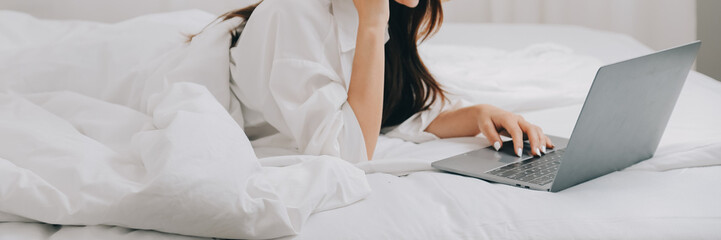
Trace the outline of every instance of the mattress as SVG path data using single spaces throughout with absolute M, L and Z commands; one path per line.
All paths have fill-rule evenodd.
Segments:
M 490 145 L 481 137 L 442 139 L 418 144 L 384 136 L 380 137 L 373 161 L 356 166 L 366 171 L 366 177 L 372 191 L 366 198 L 348 206 L 320 211 L 310 215 L 298 234 L 281 239 L 586 239 L 721 239 L 721 203 L 721 189 L 716 186 L 721 180 L 721 107 L 721 83 L 697 72 L 691 72 L 654 158 L 557 193 L 527 190 L 433 170 L 430 162 Z M 570 136 L 594 69 L 601 65 L 635 57 L 652 52 L 650 48 L 625 35 L 572 26 L 552 25 L 446 24 L 432 40 L 423 44 L 423 53 L 432 71 L 457 89 L 478 83 L 451 83 L 453 77 L 472 79 L 480 74 L 499 81 L 509 79 L 502 74 L 480 70 L 461 72 L 448 70 L 455 66 L 479 63 L 492 64 L 515 63 L 502 73 L 528 71 L 547 65 L 549 61 L 535 61 L 547 56 L 562 60 L 549 62 L 572 67 L 545 76 L 547 81 L 577 81 L 559 90 L 553 86 L 537 86 L 521 89 L 519 95 L 497 96 L 474 96 L 472 91 L 461 94 L 473 101 L 488 101 L 519 113 L 529 121 L 541 126 L 547 134 L 565 137 Z M 20 218 L 0 224 L 0 239 L 201 239 L 182 235 L 104 225 L 76 226 L 46 224 Z M 58 31 L 74 31 L 70 24 L 80 27 L 93 27 L 89 25 L 56 21 Z M 534 61 L 523 61 L 525 68 L 517 68 L 517 62 L 525 59 Z M 544 94 L 540 91 L 556 91 L 560 94 Z M 258 156 L 273 154 L 257 151 Z M 492 86 L 502 86 L 503 82 L 494 82 Z

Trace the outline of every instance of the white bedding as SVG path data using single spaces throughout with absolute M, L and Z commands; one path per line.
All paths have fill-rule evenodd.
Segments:
M 113 225 L 196 236 L 227 238 L 270 238 L 297 234 L 311 213 L 345 206 L 362 199 L 370 192 L 364 172 L 342 159 L 328 156 L 286 156 L 282 158 L 287 165 L 262 168 L 246 135 L 229 113 L 232 108 L 229 85 L 229 30 L 237 26 L 238 21 L 228 21 L 208 28 L 190 44 L 184 44 L 182 31 L 198 31 L 214 17 L 204 12 L 188 12 L 145 17 L 113 25 L 66 23 L 81 26 L 64 33 L 33 36 L 34 31 L 45 32 L 47 21 L 35 20 L 26 15 L 0 11 L 0 32 L 5 36 L 0 45 L 5 46 L 0 57 L 0 201 L 0 222 L 19 218 L 61 225 Z M 174 19 L 195 19 L 201 20 L 185 24 Z M 20 21 L 29 32 L 14 27 Z M 28 45 L 23 39 L 37 40 Z
M 357 165 L 368 173 L 365 179 L 353 179 L 355 173 L 342 162 L 331 159 L 274 159 L 263 164 L 305 162 L 293 169 L 268 167 L 259 175 L 273 182 L 277 195 L 302 203 L 319 203 L 318 199 L 307 202 L 304 197 L 331 196 L 337 200 L 324 206 L 302 207 L 310 216 L 299 231 L 293 239 L 545 239 L 601 238 L 642 239 L 721 239 L 721 189 L 715 185 L 721 181 L 721 107 L 721 83 L 693 71 L 690 76 L 655 157 L 622 171 L 613 173 L 558 193 L 536 192 L 430 170 L 431 161 L 489 145 L 482 137 L 438 140 L 420 144 L 384 137 L 380 139 L 374 161 Z M 580 109 L 584 93 L 598 65 L 649 53 L 650 49 L 626 36 L 568 26 L 448 24 L 423 50 L 432 70 L 446 84 L 462 91 L 459 96 L 475 102 L 487 101 L 521 113 L 550 134 L 569 137 Z M 43 69 L 68 67 L 50 59 L 47 65 L 22 70 L 2 68 L 11 64 L 0 65 L 2 88 L 16 93 L 4 93 L 1 119 L 25 128 L 3 126 L 2 146 L 12 146 L 24 134 L 61 152 L 75 149 L 76 165 L 57 162 L 41 166 L 20 166 L 31 171 L 64 171 L 39 175 L 60 178 L 79 174 L 93 177 L 102 165 L 79 150 L 29 130 L 38 129 L 79 137 L 78 143 L 91 142 L 88 137 L 117 152 L 131 152 L 149 145 L 123 145 L 115 134 L 123 134 L 128 138 L 132 131 L 108 128 L 103 122 L 123 123 L 132 129 L 151 131 L 144 123 L 163 129 L 163 115 L 183 123 L 211 127 L 162 133 L 181 135 L 165 138 L 170 146 L 166 152 L 149 151 L 146 160 L 189 159 L 170 155 L 201 151 L 224 142 L 209 136 L 233 136 L 239 129 L 212 135 L 200 133 L 233 129 L 220 127 L 230 118 L 220 113 L 221 104 L 212 104 L 212 95 L 198 85 L 183 83 L 160 89 L 155 98 L 177 99 L 143 110 L 143 101 L 110 91 L 95 91 L 99 86 L 44 81 L 45 85 L 11 82 L 7 73 L 29 72 L 36 77 Z M 183 239 L 192 237 L 96 224 L 116 225 L 196 235 L 198 231 L 209 231 L 205 236 L 225 237 L 214 231 L 256 226 L 243 225 L 243 219 L 218 216 L 234 207 L 217 203 L 219 189 L 184 195 L 176 202 L 196 204 L 192 210 L 159 202 L 131 201 L 132 208 L 115 205 L 105 208 L 120 213 L 106 215 L 86 209 L 84 203 L 65 201 L 67 208 L 47 204 L 57 202 L 43 197 L 21 197 L 9 191 L 26 185 L 0 182 L 0 212 L 24 210 L 23 216 L 57 224 L 87 224 L 92 226 L 61 226 L 38 223 L 0 222 L 0 239 Z M 0 52 L 26 51 L 16 55 L 20 61 L 34 54 L 67 55 L 83 61 L 101 60 L 118 64 L 105 69 L 104 76 L 81 76 L 114 78 L 117 69 L 130 69 L 178 46 L 183 38 L 171 30 L 161 31 L 149 24 L 179 19 L 187 21 L 170 25 L 192 32 L 207 23 L 209 15 L 198 12 L 164 14 L 133 20 L 137 31 L 118 34 L 116 26 L 97 34 L 112 34 L 133 38 L 132 34 L 146 34 L 157 37 L 143 48 L 130 45 L 105 50 L 110 51 L 132 50 L 134 54 L 79 55 L 72 52 L 90 46 L 87 42 L 75 42 L 72 48 L 59 49 L 48 42 L 107 26 L 92 23 L 43 21 L 47 32 L 26 30 L 37 21 L 11 12 L 0 12 Z M 230 188 L 242 170 L 228 167 L 237 164 L 227 160 L 216 165 L 192 164 L 193 168 L 166 175 L 172 182 L 158 187 L 170 191 L 182 191 L 184 185 L 209 182 Z M 51 211 L 71 210 L 94 214 L 95 224 L 67 220 L 89 220 L 74 212 L 66 212 L 65 218 L 52 218 Z M 0 170 L 17 169 L 13 164 L 25 162 L 9 158 L 5 147 L 0 153 Z M 120 182 L 109 178 L 113 176 L 128 176 L 108 170 L 97 186 Z M 93 193 L 114 191 L 73 190 L 74 183 L 61 179 L 50 183 L 65 183 L 72 193 Z M 364 195 L 363 183 L 366 179 L 372 191 L 367 198 L 345 207 L 329 210 L 355 201 Z M 494 71 L 479 68 L 460 71 L 452 67 L 487 63 Z M 155 220 L 137 217 L 143 212 L 165 212 Z M 504 85 L 510 80 L 531 84 L 515 89 Z M 99 71 L 76 65 L 72 74 Z M 510 94 L 495 95 L 484 88 L 494 86 Z M 32 221 L 0 213 L 0 220 Z M 184 110 L 206 117 L 195 118 L 173 113 Z M 29 109 L 46 115 L 11 120 L 31 113 Z M 25 94 L 65 89 L 75 92 Z M 237 149 L 221 153 L 251 156 Z M 76 106 L 72 115 L 66 115 L 68 103 Z M 106 55 L 125 56 L 121 59 L 101 59 Z M 168 109 L 171 114 L 154 114 L 154 110 Z M 212 124 L 201 122 L 209 119 L 226 119 Z M 165 223 L 168 228 L 144 227 Z M 46 156 L 57 157 L 59 152 L 48 151 Z M 328 168 L 316 168 L 312 163 L 325 164 Z M 348 181 L 337 190 L 331 183 L 342 183 Z M 301 184 L 289 184 L 288 175 Z M 285 214 L 292 211 L 281 209 L 272 213 Z M 0 179 L 15 179 L 2 172 Z M 311 178 L 304 174 L 318 174 L 321 178 Z M 4 133 L 21 132 L 13 138 Z M 189 217 L 182 221 L 159 221 Z M 58 72 L 51 72 L 42 77 L 53 77 Z M 205 203 L 215 207 L 210 209 L 201 206 Z M 42 207 L 33 209 L 22 203 Z M 129 189 L 144 189 L 130 184 Z M 12 61 L 3 54 L 2 61 Z M 345 196 L 344 189 L 354 193 Z M 288 203 L 275 206 L 288 208 Z M 112 43 L 124 43 L 122 38 Z

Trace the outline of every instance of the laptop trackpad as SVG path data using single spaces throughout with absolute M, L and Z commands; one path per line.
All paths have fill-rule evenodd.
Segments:
M 508 142 L 503 145 L 509 145 L 503 147 L 497 152 L 491 147 L 489 147 L 475 151 L 469 152 L 467 156 L 478 161 L 483 162 L 494 163 L 491 165 L 493 168 L 502 166 L 511 163 L 531 158 L 534 156 L 529 155 L 529 151 L 524 146 L 522 157 L 518 157 L 515 152 L 512 146 L 512 142 Z M 528 145 L 528 143 L 524 143 L 524 145 Z
M 524 152 L 523 157 L 519 158 L 512 150 L 512 143 L 511 146 L 502 148 L 498 153 L 491 147 L 476 150 L 435 162 L 432 165 L 437 168 L 448 171 L 457 172 L 473 176 L 505 165 L 507 164 L 525 159 L 531 158 L 533 157 Z

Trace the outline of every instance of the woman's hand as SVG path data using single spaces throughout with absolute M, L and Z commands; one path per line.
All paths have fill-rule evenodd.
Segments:
M 546 152 L 546 148 L 553 148 L 554 146 L 550 139 L 546 136 L 540 128 L 528 122 L 520 116 L 490 105 L 482 104 L 441 113 L 425 130 L 442 138 L 473 136 L 482 132 L 493 145 L 496 150 L 500 149 L 503 143 L 500 138 L 499 134 L 503 134 L 512 138 L 515 151 L 517 155 L 521 156 L 523 147 L 524 135 L 526 135 L 531 145 L 532 155 L 539 155 Z
M 353 0 L 359 17 L 359 25 L 361 26 L 378 27 L 382 27 L 384 31 L 388 22 L 390 13 L 389 6 L 389 0 Z
M 525 134 L 531 145 L 532 154 L 539 156 L 546 153 L 546 149 L 554 147 L 551 141 L 543 132 L 541 128 L 526 121 L 523 117 L 490 105 L 477 105 L 478 111 L 476 121 L 479 129 L 493 145 L 496 150 L 500 149 L 502 142 L 500 138 L 499 133 L 503 134 L 512 138 L 514 147 L 516 154 L 520 157 L 522 153 L 524 137 Z

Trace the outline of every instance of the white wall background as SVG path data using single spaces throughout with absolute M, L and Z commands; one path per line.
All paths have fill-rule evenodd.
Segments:
M 449 0 L 445 5 L 447 22 L 531 23 L 552 24 L 571 24 L 628 34 L 655 49 L 662 49 L 688 42 L 697 39 L 697 0 Z M 115 22 L 143 14 L 196 8 L 218 14 L 253 3 L 258 0 L 83 0 L 0 0 L 0 9 L 8 9 L 22 11 L 44 18 L 65 19 L 81 19 L 110 22 Z M 704 24 L 712 29 L 705 32 L 721 32 L 721 22 Z M 704 61 L 715 62 L 720 70 L 721 56 Z M 705 42 L 703 49 L 710 48 L 721 43 Z M 717 16 L 721 13 L 721 9 L 708 11 Z M 719 2 L 719 0 L 698 0 L 700 1 Z
M 665 48 L 694 40 L 696 36 L 696 0 L 451 0 L 446 3 L 448 21 L 515 23 L 535 23 L 572 24 L 625 33 L 633 36 L 655 49 Z M 198 8 L 218 14 L 253 2 L 256 0 L 125 0 L 121 1 L 107 0 L 0 0 L 0 9 L 13 9 L 28 12 L 37 16 L 62 19 L 79 18 L 100 21 L 113 22 L 148 13 Z
M 662 49 L 696 40 L 696 0 L 690 0 L 450 0 L 446 7 L 449 11 L 449 19 L 461 21 L 513 23 L 572 24 L 629 34 L 655 49 Z
M 141 15 L 160 12 L 175 11 L 189 9 L 199 9 L 218 14 L 256 2 L 258 0 L 0 0 L 0 9 L 7 9 L 26 12 L 38 17 L 57 19 L 79 19 L 108 22 L 115 22 Z

